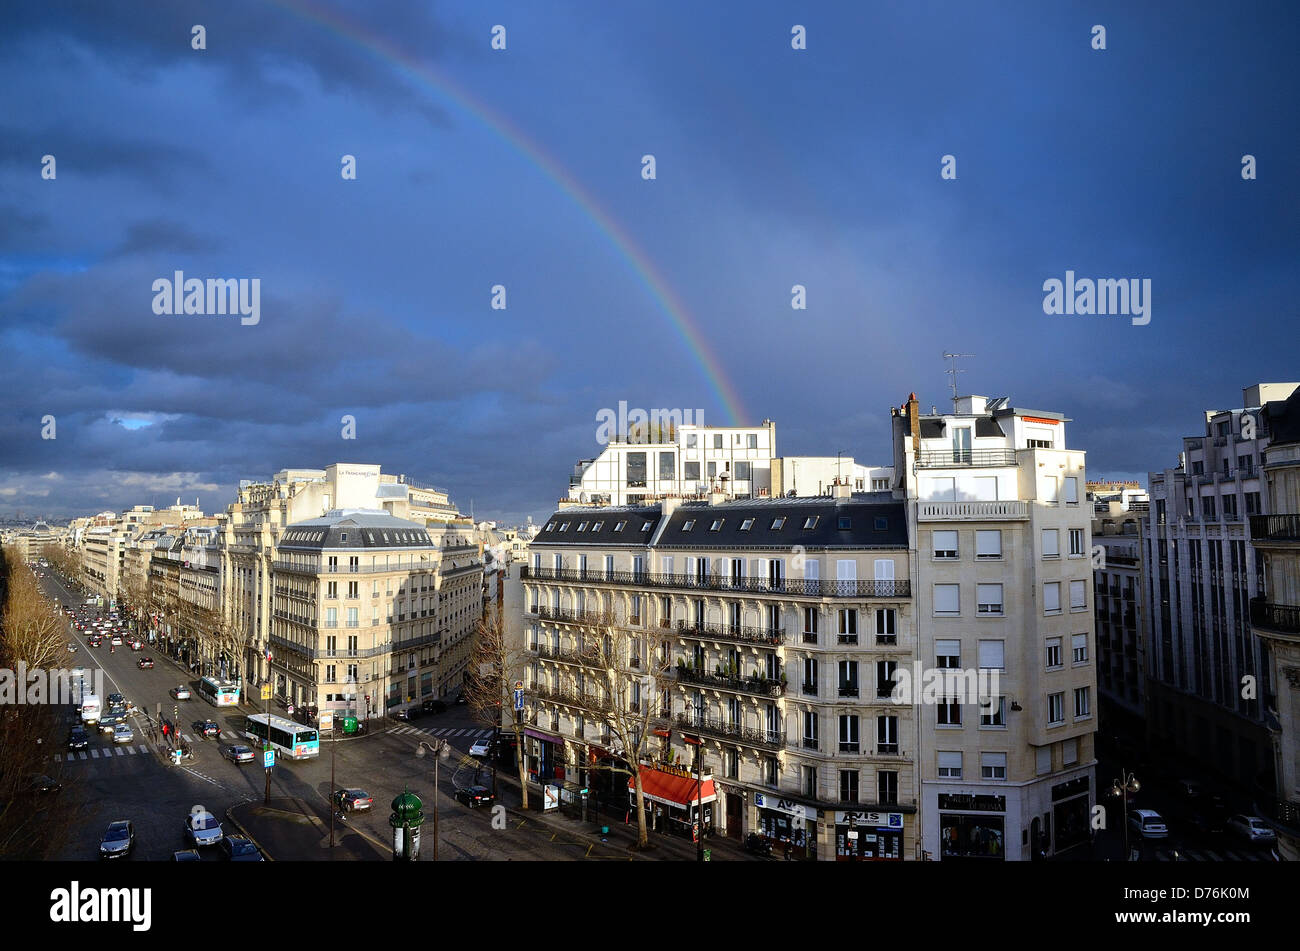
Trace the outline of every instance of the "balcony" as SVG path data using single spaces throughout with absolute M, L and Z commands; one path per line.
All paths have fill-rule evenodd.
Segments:
M 536 698 L 553 702 L 576 709 L 600 712 L 609 712 L 612 708 L 608 700 L 590 693 L 580 693 L 574 689 L 548 687 L 536 684 L 530 691 Z
M 597 626 L 603 623 L 612 623 L 612 620 L 607 620 L 601 612 L 585 610 L 573 610 L 553 608 L 539 605 L 535 610 L 536 616 L 540 619 L 559 621 L 569 623 Z
M 917 452 L 916 463 L 918 468 L 1013 466 L 1017 465 L 1015 449 L 988 449 L 984 450 L 946 450 Z
M 749 728 L 704 716 L 691 716 L 680 714 L 674 719 L 674 725 L 678 730 L 686 732 L 696 732 L 760 748 L 776 750 L 782 748 L 785 742 L 783 734 L 773 731 Z
M 804 597 L 867 598 L 906 598 L 910 596 L 910 580 L 815 580 L 803 579 L 735 578 L 725 575 L 694 575 L 625 571 L 589 571 L 522 566 L 521 578 L 525 580 L 573 582 L 585 585 L 614 585 L 622 587 L 672 588 Z
M 856 685 L 851 685 L 841 684 L 838 689 L 838 695 L 843 698 L 855 698 L 859 696 L 859 687 Z
M 804 631 L 802 635 L 801 642 L 805 644 L 817 645 L 818 641 L 818 634 L 815 632 Z
M 965 502 L 943 501 L 921 501 L 918 506 L 918 521 L 940 521 L 955 520 L 986 521 L 1029 518 L 1029 503 L 1024 501 L 1009 501 L 975 501 Z
M 740 678 L 719 673 L 710 674 L 688 666 L 677 666 L 676 671 L 679 682 L 688 683 L 759 696 L 776 697 L 782 696 L 785 691 L 785 684 L 780 681 L 759 677 Z
M 1265 598 L 1257 597 L 1250 600 L 1251 625 L 1255 628 L 1274 633 L 1278 633 L 1295 637 L 1300 636 L 1300 606 L 1269 603 Z
M 1254 541 L 1266 540 L 1275 541 L 1300 542 L 1300 515 L 1286 514 L 1284 515 L 1253 515 L 1249 517 L 1251 539 Z
M 785 637 L 783 629 L 702 622 L 690 622 L 682 620 L 677 622 L 676 629 L 679 636 L 697 638 L 706 638 L 736 643 L 759 644 L 766 646 L 780 646 L 784 643 Z
M 583 650 L 568 648 L 559 648 L 540 643 L 536 647 L 536 652 L 540 658 L 586 667 L 593 667 L 598 663 L 600 655 L 598 650 L 592 649 Z

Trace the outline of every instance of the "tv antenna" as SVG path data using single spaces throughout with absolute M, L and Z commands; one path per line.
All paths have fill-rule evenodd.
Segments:
M 943 359 L 951 361 L 951 366 L 945 372 L 951 376 L 950 386 L 952 390 L 952 397 L 954 401 L 958 398 L 957 375 L 965 370 L 958 368 L 957 363 L 957 358 L 970 357 L 974 357 L 975 355 L 966 353 L 944 352 Z

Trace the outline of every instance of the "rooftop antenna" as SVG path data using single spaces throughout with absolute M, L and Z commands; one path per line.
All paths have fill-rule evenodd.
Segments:
M 967 371 L 958 368 L 957 363 L 957 358 L 972 357 L 976 355 L 965 353 L 945 352 L 943 354 L 943 359 L 951 361 L 951 367 L 944 371 L 951 376 L 950 386 L 952 390 L 952 397 L 954 404 L 954 409 L 958 397 L 957 374 Z

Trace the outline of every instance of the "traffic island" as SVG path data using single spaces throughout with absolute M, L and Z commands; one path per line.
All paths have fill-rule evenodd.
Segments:
M 316 805 L 297 798 L 273 798 L 267 803 L 252 800 L 234 805 L 227 812 L 227 816 L 239 830 L 257 844 L 267 858 L 279 861 L 314 861 L 331 860 L 358 861 L 392 861 L 391 849 L 385 849 L 368 837 L 354 830 L 345 822 L 336 821 L 334 828 L 334 849 L 330 849 L 330 832 L 329 815 L 324 804 Z

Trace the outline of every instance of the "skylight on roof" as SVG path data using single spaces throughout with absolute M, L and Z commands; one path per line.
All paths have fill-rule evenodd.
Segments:
M 803 530 L 810 530 L 816 527 L 819 520 L 819 516 L 813 516 L 806 519 L 803 525 Z
M 739 531 L 746 532 L 750 531 L 754 523 L 754 518 L 748 518 L 743 520 Z
M 712 532 L 718 532 L 726 519 L 717 519 L 713 521 L 710 530 Z
M 682 528 L 682 532 L 687 532 L 692 531 L 695 523 L 694 520 L 688 520 L 684 522 Z
M 770 530 L 774 531 L 779 530 L 783 527 L 786 520 L 784 517 L 776 517 L 770 525 Z
M 621 532 L 626 525 L 626 521 L 624 520 L 616 523 L 614 530 L 616 533 Z

